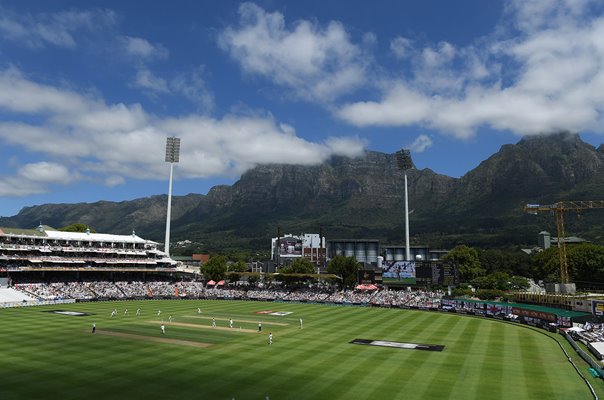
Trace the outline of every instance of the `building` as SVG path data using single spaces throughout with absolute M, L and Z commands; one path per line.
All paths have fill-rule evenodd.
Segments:
M 531 248 L 526 248 L 520 249 L 525 253 L 530 255 L 536 253 L 549 249 L 552 245 L 557 246 L 558 244 L 558 237 L 551 237 L 550 233 L 546 231 L 543 231 L 538 234 L 538 246 Z M 584 239 L 574 236 L 564 237 L 563 241 L 568 245 L 579 244 L 584 243 L 588 243 L 588 241 Z
M 20 274 L 32 276 L 37 275 L 43 278 L 46 273 L 65 274 L 70 273 L 79 279 L 80 275 L 105 274 L 111 277 L 113 273 L 129 273 L 133 274 L 150 273 L 162 273 L 176 271 L 176 261 L 171 259 L 162 251 L 158 249 L 158 243 L 140 238 L 134 232 L 130 235 L 121 235 L 93 233 L 88 230 L 84 233 L 59 231 L 49 227 L 41 225 L 35 229 L 0 228 L 0 273 L 12 276 Z
M 379 240 L 371 239 L 336 239 L 327 241 L 327 258 L 328 260 L 336 256 L 341 255 L 347 257 L 353 257 L 367 269 L 371 267 L 378 268 L 378 258 L 380 250 Z
M 272 238 L 271 243 L 271 259 L 276 265 L 281 266 L 286 265 L 298 258 L 305 258 L 316 264 L 320 267 L 324 265 L 326 255 L 324 238 L 321 238 L 319 234 L 303 234 L 299 235 L 287 234 L 282 237 Z
M 328 260 L 338 255 L 355 258 L 362 266 L 362 271 L 359 272 L 359 283 L 370 283 L 383 284 L 390 287 L 417 285 L 423 287 L 435 285 L 456 285 L 458 281 L 458 272 L 454 265 L 441 262 L 442 257 L 447 254 L 447 250 L 434 250 L 426 246 L 410 246 L 410 253 L 412 260 L 405 260 L 405 246 L 380 246 L 379 240 L 373 239 L 339 239 L 327 241 L 327 248 Z
M 372 266 L 377 268 L 381 267 L 381 262 L 384 261 L 388 262 L 405 261 L 405 246 L 380 246 L 379 240 L 375 239 L 338 239 L 327 241 L 327 250 L 328 260 L 338 255 L 342 255 L 347 257 L 354 256 L 358 262 L 362 263 L 366 268 Z M 413 261 L 438 261 L 448 252 L 445 250 L 435 250 L 431 249 L 427 246 L 417 245 L 419 246 L 410 246 L 410 254 Z
M 449 252 L 445 250 L 437 250 L 431 249 L 427 246 L 423 245 L 418 245 L 416 246 L 410 246 L 410 252 L 411 260 L 420 261 L 438 261 Z M 381 249 L 381 254 L 384 261 L 405 261 L 405 246 L 383 246 Z

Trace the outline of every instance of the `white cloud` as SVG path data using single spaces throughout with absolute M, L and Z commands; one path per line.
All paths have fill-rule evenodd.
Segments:
M 63 157 L 70 156 L 85 157 L 91 154 L 94 150 L 86 143 L 76 138 L 72 132 L 51 126 L 35 126 L 22 123 L 5 122 L 0 124 L 0 137 L 8 144 L 14 145 L 28 150 L 34 152 L 50 155 L 56 157 Z
M 341 105 L 336 114 L 343 120 L 357 126 L 399 126 L 418 125 L 463 138 L 474 135 L 479 128 L 486 126 L 519 134 L 536 134 L 562 130 L 604 132 L 604 17 L 599 13 L 592 13 L 594 2 L 566 0 L 562 1 L 512 1 L 507 4 L 503 20 L 491 36 L 478 39 L 469 46 L 458 48 L 447 42 L 407 52 L 412 55 L 413 70 L 403 77 L 382 81 L 382 93 L 380 99 L 360 101 Z
M 126 180 L 121 176 L 117 175 L 112 175 L 105 178 L 105 185 L 111 187 L 125 184 Z
M 83 32 L 92 32 L 115 23 L 116 17 L 112 11 L 99 9 L 87 11 L 66 11 L 54 13 L 18 14 L 0 7 L 0 32 L 5 40 L 16 41 L 33 48 L 38 48 L 50 45 L 67 48 L 74 48 L 78 45 L 76 38 Z
M 144 59 L 164 59 L 168 57 L 169 53 L 167 49 L 159 43 L 154 45 L 145 39 L 137 37 L 126 36 L 120 39 L 127 55 L 137 58 Z
M 43 162 L 31 163 L 25 164 L 19 168 L 15 176 L 8 176 L 0 177 L 0 196 L 25 196 L 35 194 L 45 193 L 49 191 L 49 185 L 56 185 L 54 184 L 66 185 L 79 179 L 79 175 L 70 171 L 63 165 L 53 162 L 41 161 Z
M 85 111 L 89 100 L 83 98 L 79 94 L 66 90 L 45 85 L 40 85 L 30 81 L 25 78 L 20 71 L 14 68 L 3 71 L 0 71 L 0 107 L 14 112 L 25 113 L 76 113 Z
M 371 101 L 354 103 L 342 108 L 339 113 L 339 116 L 348 122 L 358 126 L 377 125 L 389 126 L 408 125 L 420 123 L 431 114 L 431 99 L 398 82 L 386 95 L 382 102 L 373 102 Z
M 210 114 L 214 108 L 214 95 L 208 87 L 204 78 L 205 68 L 201 66 L 190 73 L 179 73 L 174 79 L 170 80 L 169 85 L 173 92 L 179 93 L 192 102 L 197 105 L 200 112 L 206 114 Z
M 505 13 L 507 18 L 513 27 L 523 32 L 532 33 L 562 26 L 578 26 L 581 18 L 589 14 L 591 8 L 596 2 L 588 0 L 535 0 L 531 1 L 519 0 L 510 0 L 505 3 Z
M 323 102 L 332 100 L 364 84 L 368 57 L 359 46 L 353 44 L 342 24 L 333 21 L 323 27 L 307 20 L 298 21 L 291 28 L 286 25 L 284 16 L 278 12 L 270 13 L 253 3 L 243 3 L 239 9 L 240 23 L 238 27 L 229 27 L 220 34 L 218 42 L 219 46 L 238 62 L 246 73 L 260 76 L 272 80 L 277 84 L 292 89 L 294 95 L 307 100 Z
M 425 134 L 421 134 L 415 139 L 413 143 L 412 143 L 408 146 L 406 146 L 406 148 L 415 153 L 419 153 L 423 152 L 432 146 L 433 142 L 431 138 L 427 135 Z
M 268 115 L 229 115 L 218 119 L 207 116 L 193 115 L 170 118 L 162 118 L 146 113 L 140 105 L 106 104 L 101 100 L 82 96 L 72 92 L 28 80 L 17 70 L 0 71 L 0 111 L 5 114 L 5 122 L 0 122 L 0 141 L 41 156 L 50 160 L 21 167 L 15 176 L 0 178 L 0 195 L 23 195 L 44 192 L 51 184 L 68 184 L 77 180 L 101 178 L 109 186 L 123 184 L 127 178 L 148 179 L 165 179 L 166 171 L 164 153 L 166 137 L 174 135 L 182 139 L 180 162 L 175 170 L 178 178 L 201 178 L 213 176 L 237 176 L 256 165 L 265 163 L 318 164 L 334 154 L 353 156 L 362 154 L 364 142 L 357 138 L 328 138 L 324 143 L 314 143 L 297 136 L 293 127 L 279 123 Z M 25 119 L 37 122 L 18 122 L 24 114 L 31 117 Z M 20 99 L 17 103 L 9 101 L 16 97 Z M 14 113 L 15 121 L 9 120 Z
M 450 43 L 446 42 L 440 42 L 437 48 L 424 48 L 422 53 L 423 63 L 423 67 L 431 68 L 435 68 L 447 63 L 451 61 L 454 57 L 456 52 L 454 47 Z
M 330 137 L 325 140 L 325 144 L 332 154 L 344 156 L 349 157 L 355 157 L 360 155 L 364 153 L 365 141 L 359 138 L 353 137 Z
M 26 164 L 20 168 L 18 175 L 23 178 L 32 182 L 68 184 L 76 179 L 76 177 L 70 173 L 68 169 L 64 166 L 56 163 L 43 161 L 43 162 L 32 163 Z
M 27 181 L 15 176 L 11 177 L 0 177 L 0 196 L 7 197 L 18 197 L 44 193 L 48 191 L 48 188 L 41 184 Z
M 165 120 L 159 125 L 162 131 L 169 132 L 181 138 L 181 161 L 179 168 L 183 173 L 191 176 L 238 175 L 259 164 L 276 163 L 311 165 L 320 163 L 333 154 L 344 154 L 354 156 L 361 154 L 363 150 L 361 139 L 328 139 L 326 144 L 309 142 L 297 136 L 293 127 L 283 124 L 277 124 L 269 117 L 231 115 L 219 120 L 203 117 L 191 117 Z
M 136 104 L 129 106 L 121 103 L 109 106 L 102 104 L 96 104 L 85 113 L 81 114 L 70 114 L 56 117 L 54 121 L 60 122 L 65 125 L 71 125 L 78 128 L 92 132 L 96 131 L 101 132 L 113 131 L 117 132 L 130 131 L 142 128 L 146 126 L 149 118 L 140 105 Z
M 409 53 L 410 50 L 412 50 L 412 40 L 399 36 L 391 40 L 390 49 L 397 59 L 401 59 L 405 58 Z
M 160 93 L 170 93 L 166 80 L 153 74 L 150 70 L 146 69 L 140 69 L 137 73 L 135 79 L 134 86 L 144 89 L 149 90 Z
M 153 98 L 159 95 L 181 96 L 187 99 L 197 107 L 198 111 L 204 114 L 210 114 L 214 109 L 214 94 L 207 86 L 206 82 L 203 77 L 205 67 L 201 66 L 193 71 L 177 73 L 172 79 L 165 79 L 156 75 L 146 67 L 139 69 L 136 74 L 135 79 L 131 86 L 142 89 L 145 93 Z

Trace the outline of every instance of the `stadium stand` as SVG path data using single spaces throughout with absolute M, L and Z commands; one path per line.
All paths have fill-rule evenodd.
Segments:
M 64 232 L 40 225 L 37 229 L 0 228 L 0 264 L 4 270 L 11 272 L 40 271 L 78 271 L 94 269 L 105 271 L 119 270 L 140 271 L 156 271 L 175 270 L 176 263 L 159 250 L 156 242 L 140 238 L 134 232 L 130 235 L 120 235 L 92 233 L 88 230 L 84 233 L 76 232 Z
M 34 301 L 35 299 L 23 292 L 12 288 L 8 288 L 2 287 L 4 288 L 0 288 L 0 303 L 8 303 L 28 301 Z
M 147 282 L 139 281 L 91 281 L 89 282 L 15 283 L 14 287 L 27 295 L 44 300 L 67 299 L 86 300 L 109 299 L 156 298 L 231 298 L 256 300 L 311 302 L 345 304 L 358 304 L 382 306 L 400 306 L 428 308 L 438 308 L 443 295 L 441 291 L 432 292 L 426 291 L 382 291 L 362 292 L 351 290 L 330 291 L 326 289 L 307 289 L 289 290 L 282 288 L 273 288 L 269 289 L 250 287 L 243 289 L 207 287 L 201 282 L 195 281 L 151 281 Z

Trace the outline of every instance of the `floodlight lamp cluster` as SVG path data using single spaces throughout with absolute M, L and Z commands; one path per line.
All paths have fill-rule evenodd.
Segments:
M 180 145 L 180 138 L 172 137 L 167 137 L 166 147 L 165 162 L 172 163 L 179 163 Z
M 396 152 L 396 157 L 397 165 L 400 170 L 405 171 L 413 168 L 413 165 L 410 153 L 410 151 L 406 149 L 402 149 Z

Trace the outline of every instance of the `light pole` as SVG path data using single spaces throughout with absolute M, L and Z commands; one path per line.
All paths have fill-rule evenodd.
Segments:
M 166 222 L 165 245 L 165 252 L 166 256 L 170 256 L 169 250 L 170 240 L 170 231 L 171 209 L 172 188 L 173 168 L 173 164 L 179 162 L 180 144 L 180 138 L 172 137 L 168 137 L 166 143 L 166 147 L 165 162 L 171 163 L 170 164 L 169 193 L 168 194 L 167 217 Z
M 405 214 L 405 249 L 406 247 L 405 260 L 407 261 L 411 261 L 410 253 L 409 226 L 408 194 L 407 175 L 407 171 L 413 167 L 410 151 L 406 149 L 402 149 L 396 152 L 396 159 L 398 168 L 404 173 L 404 185 L 405 193 L 404 191 Z

